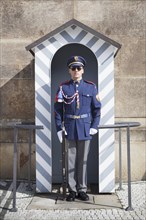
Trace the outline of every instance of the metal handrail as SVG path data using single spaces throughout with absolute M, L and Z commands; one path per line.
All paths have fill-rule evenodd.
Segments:
M 9 211 L 14 212 L 18 211 L 17 210 L 16 205 L 16 193 L 17 177 L 17 145 L 18 133 L 18 129 L 25 129 L 29 130 L 29 158 L 28 175 L 28 190 L 32 190 L 30 182 L 31 176 L 31 147 L 32 143 L 31 138 L 32 134 L 32 130 L 41 129 L 43 129 L 43 126 L 39 125 L 31 124 L 30 123 L 26 124 L 25 123 L 19 124 L 12 122 L 14 123 L 9 123 L 5 126 L 14 129 L 14 142 L 13 159 L 13 206 L 11 210 Z
M 130 127 L 137 127 L 141 125 L 139 122 L 117 122 L 114 124 L 104 125 L 100 125 L 99 124 L 98 129 L 114 129 L 118 128 L 119 130 L 119 190 L 123 189 L 122 188 L 122 164 L 121 155 L 122 157 L 121 150 L 121 130 L 122 128 L 126 128 L 127 130 L 127 162 L 128 186 L 128 207 L 125 209 L 128 211 L 133 210 L 132 206 L 131 195 L 131 167 L 130 148 Z M 12 122 L 14 123 L 8 123 L 6 127 L 9 127 L 14 129 L 14 145 L 13 164 L 13 207 L 11 210 L 12 212 L 16 212 L 17 211 L 16 204 L 16 192 L 17 172 L 17 145 L 18 133 L 18 129 L 28 129 L 29 131 L 29 158 L 28 177 L 28 186 L 31 191 L 30 181 L 31 173 L 31 140 L 32 130 L 41 129 L 43 129 L 43 126 L 39 125 L 31 124 L 24 124 L 26 123 L 19 124 Z
M 98 128 L 99 129 L 114 128 L 120 128 L 133 127 L 137 127 L 141 125 L 139 122 L 116 122 L 115 124 L 103 125 L 99 125 Z
M 119 128 L 119 190 L 122 190 L 122 159 L 121 142 L 121 130 L 122 128 L 126 128 L 127 130 L 127 167 L 128 185 L 128 207 L 124 210 L 129 211 L 133 210 L 132 204 L 131 193 L 131 163 L 130 146 L 130 127 L 137 127 L 141 125 L 139 122 L 116 122 L 115 124 L 107 125 L 100 125 L 99 124 L 98 129 L 109 129 L 114 128 L 112 129 Z

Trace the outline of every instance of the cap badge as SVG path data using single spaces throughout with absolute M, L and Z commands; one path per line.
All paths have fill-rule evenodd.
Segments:
M 78 60 L 78 56 L 75 56 L 74 59 L 76 62 Z

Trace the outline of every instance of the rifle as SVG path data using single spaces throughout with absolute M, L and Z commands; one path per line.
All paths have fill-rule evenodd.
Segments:
M 62 186 L 63 184 L 63 196 L 65 200 L 66 197 L 67 181 L 67 149 L 65 141 L 65 129 L 64 124 L 63 122 L 63 126 L 62 139 L 62 170 L 63 182 Z

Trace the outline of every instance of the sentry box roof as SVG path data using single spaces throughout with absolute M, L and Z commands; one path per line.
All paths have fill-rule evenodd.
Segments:
M 96 31 L 80 22 L 74 19 L 72 19 L 64 24 L 53 31 L 40 38 L 32 43 L 30 45 L 26 46 L 26 50 L 31 52 L 34 56 L 34 48 L 37 46 L 41 45 L 41 43 L 47 40 L 50 40 L 50 42 L 52 37 L 54 38 L 51 40 L 54 40 L 55 35 L 59 33 L 63 36 L 66 35 L 67 39 L 68 37 L 68 42 L 73 43 L 75 43 L 77 40 L 79 43 L 79 39 L 82 40 L 82 38 L 86 37 L 87 33 L 88 35 L 90 34 L 94 36 L 94 40 L 93 38 L 91 43 L 95 40 L 96 42 L 97 38 L 100 39 L 101 39 L 109 44 L 114 46 L 115 48 L 114 53 L 115 51 L 114 58 L 117 54 L 117 53 L 121 47 L 121 44 Z M 76 30 L 81 28 L 82 29 L 82 33 L 78 30 Z M 71 35 L 69 34 L 71 30 Z M 76 33 L 73 33 L 74 32 Z

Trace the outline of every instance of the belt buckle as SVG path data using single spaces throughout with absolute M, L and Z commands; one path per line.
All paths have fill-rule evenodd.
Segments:
M 74 115 L 74 119 L 80 119 L 80 116 Z

